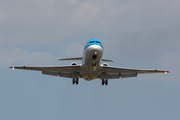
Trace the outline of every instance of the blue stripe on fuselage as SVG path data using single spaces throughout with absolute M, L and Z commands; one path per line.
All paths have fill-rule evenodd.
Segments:
M 85 46 L 84 50 L 88 47 L 92 45 L 98 45 L 102 47 L 103 48 L 104 48 L 102 44 L 99 40 L 95 39 L 90 39 L 92 40 L 89 40 Z

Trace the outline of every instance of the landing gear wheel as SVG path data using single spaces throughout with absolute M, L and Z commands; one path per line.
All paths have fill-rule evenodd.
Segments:
M 73 78 L 72 83 L 73 84 L 78 84 L 79 82 L 78 78 Z
M 78 80 L 79 81 L 77 77 L 76 79 L 76 84 L 78 84 Z
M 108 80 L 106 78 L 105 83 L 107 86 L 108 84 Z
M 73 78 L 72 83 L 75 84 L 76 80 L 75 82 L 75 78 Z
M 102 85 L 108 85 L 108 80 L 106 79 L 102 79 Z
M 102 79 L 102 85 L 104 85 L 104 79 Z

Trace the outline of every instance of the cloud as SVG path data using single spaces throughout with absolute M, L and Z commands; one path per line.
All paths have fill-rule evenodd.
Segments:
M 144 58 L 148 59 L 159 56 L 164 53 L 172 52 L 180 48 L 180 40 L 179 42 L 180 35 L 178 32 L 180 29 L 179 20 L 180 22 L 180 17 L 178 14 L 180 2 L 177 0 L 168 1 L 160 0 L 159 1 L 153 0 L 142 1 L 142 0 L 135 1 L 131 0 L 114 0 L 110 1 L 106 0 L 103 1 L 99 0 L 85 1 L 79 0 L 58 1 L 56 0 L 46 0 L 26 1 L 20 0 L 12 1 L 8 0 L 6 1 L 0 1 L 0 21 L 0 47 L 7 47 L 20 48 L 30 54 L 46 54 L 42 53 L 30 52 L 27 48 L 29 46 L 34 49 L 42 48 L 51 46 L 55 47 L 59 47 L 60 51 L 64 51 L 65 56 L 81 56 L 84 45 L 88 40 L 93 38 L 100 39 L 103 43 L 105 47 L 105 51 L 109 54 L 119 54 L 124 57 L 125 56 L 131 58 Z M 4 57 L 6 55 L 1 53 Z M 49 56 L 47 54 L 43 56 Z M 12 51 L 7 54 L 10 54 Z
M 180 16 L 174 11 L 179 11 L 180 7 L 177 7 L 179 3 L 177 0 L 172 0 L 171 2 L 162 0 L 158 1 L 152 0 L 154 1 L 149 0 L 145 2 L 141 0 L 136 1 L 121 1 L 115 0 L 111 1 L 105 0 L 102 2 L 101 0 L 93 1 L 95 0 L 90 1 L 86 0 L 85 1 L 77 0 L 61 1 L 53 0 L 49 1 L 49 0 L 24 1 L 20 0 L 14 1 L 10 1 L 1 1 L 1 10 L 0 14 L 2 22 L 0 23 L 1 37 L 1 45 L 9 45 L 13 46 L 26 45 L 32 45 L 52 44 L 54 45 L 59 42 L 63 42 L 68 39 L 69 42 L 71 37 L 76 36 L 74 37 L 92 38 L 96 37 L 104 39 L 113 39 L 118 41 L 129 38 L 129 42 L 135 41 L 134 39 L 137 35 L 141 35 L 141 39 L 145 41 L 151 41 L 152 39 L 147 39 L 148 35 L 146 34 L 153 35 L 147 32 L 157 31 L 168 33 L 174 33 L 179 27 L 178 25 Z M 137 41 L 138 42 L 133 42 L 137 45 L 141 41 Z M 178 27 L 174 28 L 170 26 L 178 26 Z M 153 39 L 157 39 L 156 37 Z
M 81 57 L 83 54 L 83 47 L 85 46 L 77 42 L 75 42 L 70 44 L 69 44 L 64 51 L 65 55 L 66 55 L 70 57 Z
M 1 48 L 0 57 L 0 66 L 3 67 L 7 67 L 11 65 L 47 65 L 45 66 L 51 65 L 55 62 L 54 61 L 57 57 L 53 55 L 47 54 L 49 53 L 37 52 L 29 52 L 18 48 L 9 50 L 5 48 Z

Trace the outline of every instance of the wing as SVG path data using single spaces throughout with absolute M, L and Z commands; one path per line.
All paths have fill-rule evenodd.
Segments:
M 116 75 L 118 79 L 119 77 L 123 78 L 130 77 L 135 77 L 139 74 L 143 74 L 154 73 L 169 73 L 169 71 L 159 70 L 151 70 L 137 69 L 120 68 L 115 67 L 103 66 L 102 66 L 100 71 L 103 73 L 106 73 L 113 78 L 114 78 Z M 112 78 L 110 77 L 109 77 L 110 79 Z
M 20 66 L 13 66 L 9 68 L 16 69 L 30 70 L 41 71 L 47 70 L 52 71 L 57 71 L 61 72 L 59 71 L 70 72 L 79 72 L 81 67 L 80 65 L 75 65 L 77 66 L 64 66 L 50 67 L 34 67 Z
M 139 74 L 155 73 L 169 73 L 169 71 L 159 70 L 152 70 L 138 69 L 133 69 L 123 68 L 111 67 L 107 66 L 103 66 L 101 70 L 103 71 L 101 72 L 112 73 L 134 73 L 135 72 Z
M 65 66 L 49 67 L 35 67 L 19 66 L 15 66 L 9 67 L 13 69 L 18 69 L 29 70 L 42 71 L 42 74 L 57 76 L 64 77 L 73 78 L 75 73 L 79 73 L 81 69 L 81 65 L 77 65 L 73 66 Z

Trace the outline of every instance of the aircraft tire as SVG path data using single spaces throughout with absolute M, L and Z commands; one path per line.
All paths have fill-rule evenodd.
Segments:
M 104 79 L 102 79 L 102 85 L 104 85 Z
M 106 78 L 105 83 L 107 86 L 108 84 L 108 80 Z
M 79 82 L 78 77 L 76 80 L 76 84 L 80 83 Z
M 75 78 L 73 78 L 72 83 L 75 84 L 76 80 L 75 82 Z

